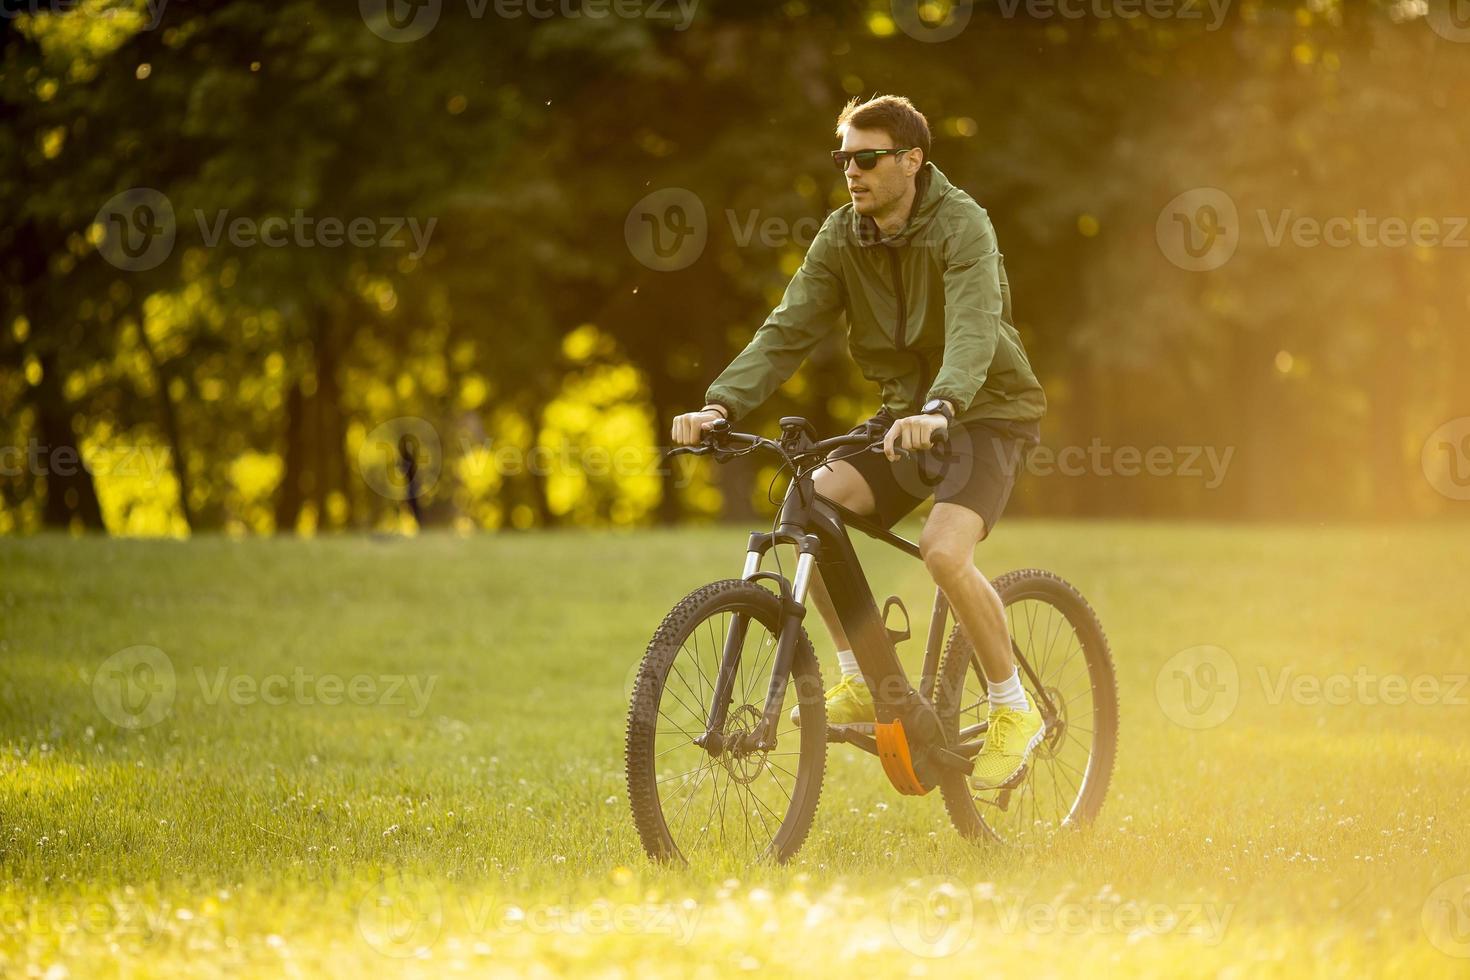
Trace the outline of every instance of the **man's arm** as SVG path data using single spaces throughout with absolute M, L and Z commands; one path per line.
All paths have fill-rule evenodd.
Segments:
M 942 365 L 926 397 L 949 401 L 958 415 L 966 411 L 985 382 L 1001 333 L 1003 298 L 1000 280 L 1001 259 L 991 224 L 982 211 L 962 228 L 950 242 L 944 275 L 945 305 L 945 346 Z
M 835 247 L 830 244 L 831 217 L 814 240 L 802 264 L 786 290 L 782 300 L 748 344 L 706 391 L 706 403 L 723 408 L 731 421 L 748 414 L 770 397 L 793 373 L 833 327 L 844 303 Z

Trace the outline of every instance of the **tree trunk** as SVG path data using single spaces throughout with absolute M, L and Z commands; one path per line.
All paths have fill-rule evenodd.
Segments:
M 660 461 L 660 499 L 654 515 L 657 525 L 671 526 L 679 523 L 683 515 L 683 508 L 678 485 L 679 467 L 682 457 Z M 656 441 L 653 449 L 661 454 L 668 452 L 663 447 L 668 441 L 668 430 L 676 411 L 656 396 L 653 405 Z
M 179 424 L 177 411 L 170 388 L 171 375 L 160 363 L 146 331 L 144 312 L 140 303 L 134 303 L 132 312 L 137 325 L 139 342 L 147 357 L 157 393 L 157 401 L 160 420 L 170 449 L 178 490 L 180 511 L 186 526 L 191 532 L 195 529 L 196 523 L 190 500 L 191 487 L 184 445 Z
M 304 501 L 303 484 L 305 479 L 306 453 L 304 428 L 305 401 L 300 382 L 292 383 L 287 395 L 285 409 L 283 473 L 275 494 L 274 519 L 276 533 L 294 531 Z
M 39 354 L 43 377 L 32 393 L 44 455 L 40 458 L 46 479 L 47 492 L 43 514 L 43 525 L 49 527 L 68 527 L 78 518 L 87 530 L 106 531 L 92 476 L 82 463 L 81 454 L 73 428 L 71 407 L 66 403 L 61 384 L 60 369 L 53 354 Z
M 328 310 L 317 310 L 318 325 L 314 347 L 316 388 L 312 401 L 316 448 L 312 490 L 318 529 L 325 528 L 329 523 L 328 501 L 333 490 L 344 490 L 338 479 L 344 453 L 344 435 L 341 422 L 340 387 L 337 374 L 339 365 L 338 332 Z

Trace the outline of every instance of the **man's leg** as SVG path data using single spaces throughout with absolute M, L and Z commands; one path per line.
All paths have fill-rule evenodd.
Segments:
M 974 549 L 987 534 L 984 519 L 967 507 L 952 503 L 936 502 L 921 533 L 920 542 L 921 555 L 932 578 L 943 591 L 976 651 L 987 680 L 996 684 L 1008 678 L 1016 671 L 1003 605 L 995 589 L 974 564 Z
M 974 547 L 988 534 L 983 518 L 962 504 L 936 503 L 920 537 L 921 552 L 928 570 L 944 593 L 977 654 L 987 685 L 990 725 L 982 753 L 976 759 L 972 783 L 976 788 L 987 789 L 1006 784 L 1023 767 L 1046 732 L 1039 710 L 1026 699 L 1012 651 L 1003 603 L 988 579 L 974 566 Z

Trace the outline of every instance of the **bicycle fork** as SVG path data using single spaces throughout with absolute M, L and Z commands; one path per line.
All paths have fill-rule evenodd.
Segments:
M 769 579 L 777 583 L 781 591 L 781 619 L 770 681 L 761 720 L 738 740 L 727 740 L 725 727 L 734 684 L 749 623 L 748 614 L 735 614 L 723 649 L 705 733 L 693 740 L 714 757 L 728 749 L 745 752 L 769 750 L 775 746 L 781 711 L 792 670 L 797 640 L 806 611 L 804 603 L 816 562 L 818 543 L 815 535 L 786 536 L 799 550 L 796 571 L 790 582 L 778 574 L 758 570 L 763 555 L 779 535 L 753 534 L 742 577 L 746 581 Z

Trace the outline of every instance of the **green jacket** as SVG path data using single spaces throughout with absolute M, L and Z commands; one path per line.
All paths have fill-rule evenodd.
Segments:
M 786 381 L 846 312 L 849 350 L 864 377 L 881 385 L 883 404 L 900 417 L 915 413 L 931 397 L 953 402 L 959 420 L 998 419 L 1033 421 L 1043 417 L 1047 403 L 1012 322 L 1008 279 L 988 214 L 967 193 L 952 185 L 931 162 L 920 171 L 915 208 L 900 233 L 882 240 L 875 223 L 846 205 L 832 213 L 819 231 L 781 301 L 749 343 L 706 391 L 707 402 L 725 406 L 733 421 L 758 407 Z

